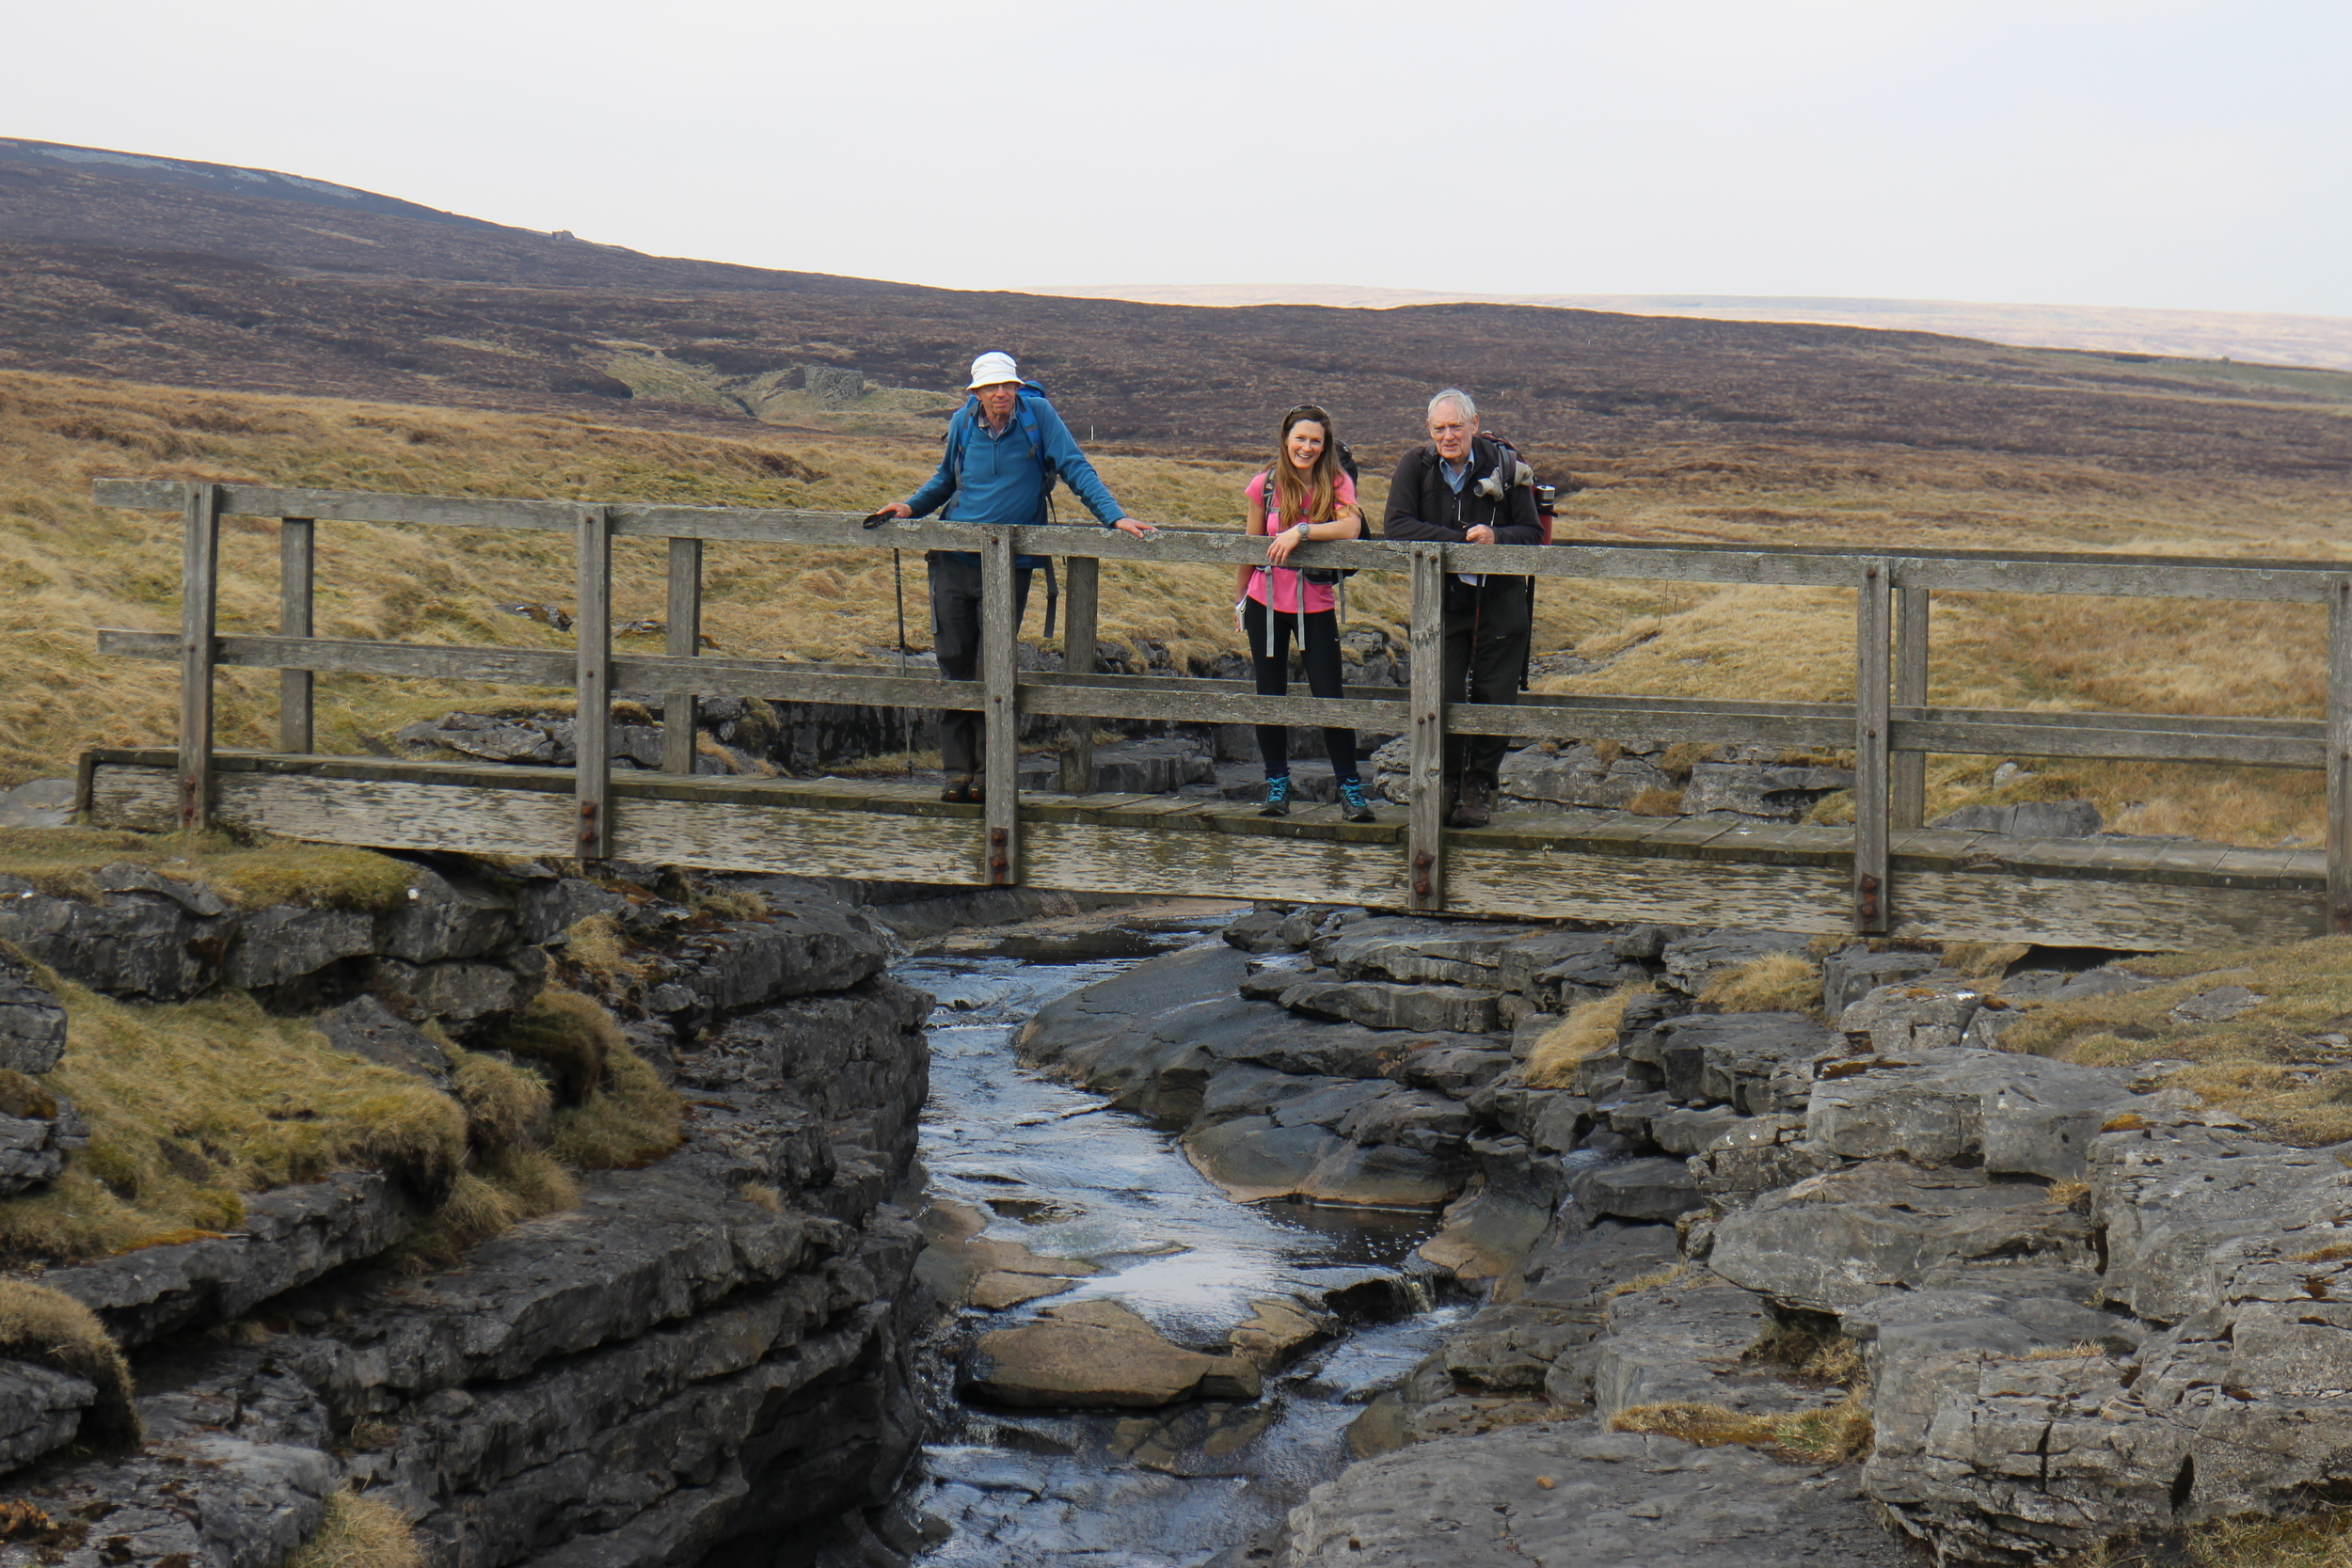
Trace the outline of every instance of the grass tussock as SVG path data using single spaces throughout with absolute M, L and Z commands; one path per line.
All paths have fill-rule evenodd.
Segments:
M 1822 1001 L 1822 971 L 1820 965 L 1795 953 L 1772 953 L 1714 974 L 1699 998 L 1724 1012 L 1771 1011 L 1814 1011 Z
M 2335 1510 L 2289 1518 L 2252 1517 L 2214 1521 L 2169 1534 L 2155 1544 L 2124 1540 L 2109 1541 L 2067 1560 L 2061 1568 L 2166 1568 L 2187 1561 L 2199 1568 L 2352 1568 L 2352 1511 Z
M 1613 1298 L 1652 1290 L 1668 1288 L 1690 1275 L 1692 1265 L 1685 1261 L 1638 1276 L 1616 1282 L 1604 1292 L 1605 1297 Z
M 571 965 L 603 990 L 620 992 L 642 981 L 650 971 L 642 959 L 632 958 L 628 939 L 612 914 L 601 913 L 585 917 L 566 929 L 564 955 Z
M 352 1168 L 383 1169 L 430 1203 L 450 1189 L 467 1157 L 467 1116 L 455 1101 L 412 1077 L 335 1052 L 306 1020 L 273 1017 L 239 992 L 178 1004 L 133 1006 L 44 974 L 70 1013 L 72 1045 L 45 1085 L 68 1097 L 91 1128 L 91 1141 L 50 1190 L 0 1202 L 0 1253 L 56 1261 L 78 1259 L 233 1228 L 243 1222 L 242 1196 Z
M 369 1494 L 340 1491 L 326 1498 L 325 1517 L 319 1529 L 286 1560 L 283 1568 L 425 1568 L 426 1560 L 405 1518 L 387 1499 Z
M 1702 1447 L 1739 1445 L 1756 1448 L 1792 1463 L 1819 1465 L 1841 1464 L 1867 1452 L 1875 1437 L 1871 1420 L 1858 1395 L 1851 1394 L 1826 1409 L 1772 1416 L 1750 1416 L 1711 1404 L 1679 1402 L 1629 1407 L 1612 1418 L 1611 1430 L 1670 1436 Z
M 22 1280 L 0 1279 L 0 1358 L 39 1365 L 83 1379 L 95 1386 L 98 1398 L 83 1416 L 79 1439 L 111 1446 L 136 1446 L 142 1433 L 131 1374 L 121 1353 L 88 1307 L 62 1292 Z
M 557 1112 L 552 1152 L 566 1164 L 578 1169 L 635 1168 L 672 1152 L 682 1142 L 685 1107 L 678 1096 L 660 1080 L 652 1068 L 623 1044 L 607 1053 L 604 1085 L 580 1106 Z
M 545 1079 L 498 1056 L 452 1047 L 448 1051 L 453 1061 L 453 1087 L 467 1115 L 469 1149 L 477 1160 L 487 1160 L 512 1148 L 546 1147 L 552 1132 L 553 1095 Z
M 530 1065 L 546 1079 L 558 1107 L 582 1106 L 606 1077 L 608 1059 L 626 1051 L 626 1041 L 612 1015 L 592 998 L 575 991 L 548 989 L 533 1000 L 516 1020 L 500 1031 L 487 1044 Z
M 2154 1060 L 2185 1060 L 2191 1065 L 2166 1077 L 2166 1086 L 2183 1088 L 2245 1117 L 2273 1136 L 2300 1144 L 2330 1144 L 2352 1138 L 2352 1071 L 2340 1067 L 2341 1050 L 2321 1037 L 2352 1031 L 2352 937 L 2333 936 L 2280 945 L 2160 956 L 2130 960 L 2120 967 L 2159 983 L 2146 990 L 2030 1009 L 2003 1036 L 2003 1048 L 2101 1066 L 2125 1066 Z M 2202 1022 L 2173 1016 L 2178 1006 L 2224 984 L 2247 987 L 2265 1000 L 2233 1019 Z M 2127 1130 L 2132 1122 L 2120 1117 L 2107 1130 Z
M 1804 1312 L 1773 1323 L 1744 1354 L 1742 1359 L 1778 1368 L 1808 1379 L 1844 1386 L 1858 1386 L 1864 1370 L 1859 1344 L 1837 1329 L 1835 1318 Z
M 573 1208 L 580 1198 L 577 1180 L 549 1151 L 517 1148 L 476 1163 L 459 1175 L 442 1204 L 386 1255 L 386 1262 L 399 1273 L 422 1274 L 455 1264 L 468 1250 L 525 1221 Z
M 1945 944 L 1941 953 L 1941 965 L 1974 979 L 1996 979 L 2031 951 L 2026 943 L 1962 942 Z
M 1532 1088 L 1567 1087 L 1580 1062 L 1615 1045 L 1626 1009 L 1633 999 L 1655 990 L 1645 985 L 1624 988 L 1605 998 L 1579 1004 L 1537 1038 L 1527 1059 L 1525 1080 Z
M 312 845 L 217 830 L 195 834 L 156 834 L 82 828 L 45 830 L 0 828 L 0 874 L 20 877 L 41 891 L 60 896 L 93 898 L 101 892 L 92 875 L 102 867 L 127 863 L 146 867 L 169 879 L 207 888 L 235 908 L 251 910 L 276 904 L 375 911 L 396 907 L 405 896 L 412 872 L 405 863 L 361 848 Z

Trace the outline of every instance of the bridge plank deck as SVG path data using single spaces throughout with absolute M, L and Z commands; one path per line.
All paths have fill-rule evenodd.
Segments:
M 1911 938 L 2058 942 L 2149 949 L 2310 937 L 2324 929 L 2325 852 L 2249 849 L 2180 841 L 2031 841 L 1961 830 L 1895 832 L 1894 932 Z M 1488 829 L 1447 832 L 1449 911 L 1486 915 L 1742 926 L 1811 934 L 1850 931 L 1851 831 L 1835 827 L 1667 819 L 1581 811 L 1502 813 Z M 1026 880 L 1071 891 L 1196 894 L 1399 908 L 1410 905 L 1403 814 L 1368 825 L 1345 823 L 1331 805 L 1264 819 L 1251 802 L 1104 792 L 1086 796 L 1025 793 L 1019 803 Z M 614 856 L 724 870 L 789 871 L 972 884 L 986 881 L 983 808 L 937 800 L 933 786 L 898 780 L 696 777 L 621 769 L 612 776 Z M 218 820 L 289 837 L 378 847 L 568 857 L 576 832 L 570 768 L 224 751 L 216 761 Z M 162 749 L 92 753 L 90 807 L 99 825 L 167 830 L 176 825 L 175 752 Z

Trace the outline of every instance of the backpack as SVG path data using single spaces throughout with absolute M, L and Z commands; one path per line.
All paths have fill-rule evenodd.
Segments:
M 1044 476 L 1043 498 L 1047 523 L 1053 522 L 1052 494 L 1059 477 L 1055 461 L 1044 450 L 1032 401 L 1051 406 L 1045 388 L 1034 381 L 1023 381 L 1016 394 L 1014 418 Z M 952 478 L 959 488 L 965 452 L 980 418 L 977 394 L 968 393 L 964 404 L 952 418 L 943 436 Z M 1050 557 L 1043 562 L 1045 595 L 1044 639 L 1051 640 L 1055 633 L 1058 596 L 1057 576 Z
M 1357 573 L 1358 568 L 1302 568 L 1304 581 L 1329 587 Z M 1342 441 L 1336 448 L 1339 465 L 1352 485 L 1360 487 L 1359 468 L 1351 448 Z M 1262 496 L 1270 514 L 1275 494 L 1275 470 L 1270 467 L 1262 474 Z

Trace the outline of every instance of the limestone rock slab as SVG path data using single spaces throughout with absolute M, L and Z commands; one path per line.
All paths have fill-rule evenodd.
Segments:
M 1132 1325 L 1084 1318 L 1056 1318 L 981 1336 L 959 1370 L 958 1397 L 996 1404 L 1033 1408 L 1157 1407 L 1197 1398 L 1256 1399 L 1262 1384 L 1256 1365 L 1239 1355 L 1212 1355 L 1174 1346 L 1137 1320 Z
M 1727 1279 L 1793 1307 L 1833 1313 L 1855 1307 L 1934 1269 L 1984 1259 L 2009 1259 L 2067 1268 L 2090 1268 L 2094 1262 L 2089 1220 L 2049 1201 L 2040 1183 L 1994 1181 L 1980 1171 L 1922 1168 L 1892 1158 L 1836 1169 L 1761 1196 L 1720 1218 L 1708 1263 Z
M 1790 1544 L 1802 1543 L 1810 1568 L 1917 1568 L 1914 1553 L 1883 1528 L 1859 1492 L 1851 1466 L 1825 1471 L 1781 1463 L 1738 1446 L 1702 1449 L 1670 1438 L 1606 1432 L 1597 1421 L 1581 1420 L 1438 1437 L 1353 1466 L 1338 1480 L 1315 1487 L 1291 1515 L 1285 1568 L 1746 1568 L 1789 1561 Z
M 1361 1024 L 1367 1028 L 1470 1034 L 1489 1033 L 1499 1025 L 1496 994 L 1447 985 L 1402 984 L 1377 981 L 1311 980 L 1286 987 L 1278 998 L 1281 1006 L 1293 1011 Z
M 1949 1164 L 1974 1158 L 1991 1174 L 2035 1174 L 2054 1180 L 2081 1179 L 2090 1150 L 2104 1123 L 2135 1103 L 2130 1071 L 2089 1067 L 2011 1053 L 1953 1047 L 1917 1052 L 1914 1064 L 1880 1068 L 1815 1083 L 1806 1114 L 1806 1137 L 1841 1157 L 1859 1160 L 1898 1154 L 1918 1164 Z
M 25 1073 L 46 1073 L 59 1062 L 67 1044 L 69 1019 L 55 994 L 36 979 L 31 970 L 6 944 L 0 944 L 0 1068 Z

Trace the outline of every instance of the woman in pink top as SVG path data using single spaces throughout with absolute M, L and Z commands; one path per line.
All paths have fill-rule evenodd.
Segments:
M 1275 464 L 1248 483 L 1248 532 L 1267 539 L 1267 566 L 1237 569 L 1236 626 L 1248 641 L 1259 694 L 1287 695 L 1289 643 L 1295 633 L 1304 657 L 1310 688 L 1316 697 L 1340 698 L 1343 679 L 1333 581 L 1310 581 L 1308 570 L 1285 564 L 1300 542 L 1358 539 L 1364 531 L 1353 483 L 1340 464 L 1338 440 L 1327 413 L 1312 404 L 1288 410 L 1281 423 Z M 1347 820 L 1376 821 L 1360 781 L 1354 730 L 1328 726 L 1323 732 Z M 1261 816 L 1288 816 L 1291 794 L 1286 725 L 1256 726 L 1266 776 L 1266 794 Z

